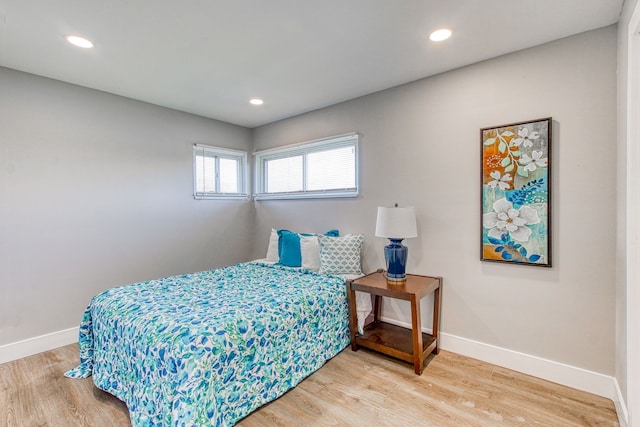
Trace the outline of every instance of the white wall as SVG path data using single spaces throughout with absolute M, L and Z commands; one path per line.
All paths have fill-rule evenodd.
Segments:
M 637 365 L 640 325 L 628 322 L 629 317 L 637 316 L 637 312 L 640 308 L 640 303 L 634 295 L 638 295 L 640 284 L 636 281 L 639 274 L 638 259 L 634 259 L 633 244 L 637 248 L 638 240 L 638 207 L 627 201 L 634 201 L 634 191 L 636 203 L 638 199 L 637 188 L 640 178 L 637 167 L 638 149 L 637 142 L 629 132 L 628 124 L 638 121 L 637 112 L 628 111 L 628 103 L 634 99 L 638 104 L 638 92 L 632 94 L 628 82 L 630 21 L 633 13 L 640 13 L 637 0 L 625 0 L 618 27 L 618 131 L 617 220 L 616 281 L 616 330 L 615 377 L 621 394 L 615 402 L 619 415 L 629 415 L 627 422 L 631 425 L 640 425 L 640 380 Z M 636 74 L 636 85 L 640 81 Z M 626 167 L 630 164 L 636 169 Z
M 249 201 L 195 201 L 192 195 L 192 144 L 196 142 L 249 150 L 252 136 L 248 129 L 0 67 L 0 345 L 78 326 L 84 309 L 93 295 L 109 287 L 166 276 L 207 269 L 246 260 L 250 245 L 254 209 Z
M 386 240 L 373 237 L 377 205 L 416 205 L 420 237 L 404 241 L 410 249 L 408 272 L 444 276 L 441 332 L 611 376 L 614 372 L 616 193 L 616 26 L 611 26 L 515 53 L 254 129 L 254 145 L 257 150 L 353 131 L 361 133 L 361 197 L 352 200 L 274 201 L 256 202 L 256 236 L 254 257 L 264 256 L 270 227 L 282 227 L 303 231 L 321 231 L 335 227 L 345 232 L 366 234 L 364 270 L 370 271 L 383 266 L 382 248 Z M 553 116 L 553 269 L 479 262 L 480 193 L 479 129 L 484 127 Z M 408 305 L 388 305 L 383 315 L 408 322 Z M 429 314 L 422 314 L 425 328 L 430 326 Z M 431 301 L 423 300 L 425 313 Z

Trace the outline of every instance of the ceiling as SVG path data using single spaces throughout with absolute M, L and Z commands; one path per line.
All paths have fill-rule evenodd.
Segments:
M 233 0 L 0 0 L 0 65 L 248 127 L 258 126 L 490 58 L 617 22 L 623 0 Z M 83 49 L 70 45 L 64 37 L 70 34 L 82 35 L 95 43 L 94 49 Z M 453 29 L 453 36 L 445 42 L 435 43 L 428 40 L 429 32 L 442 27 Z M 251 106 L 248 101 L 252 96 L 264 99 L 264 106 Z

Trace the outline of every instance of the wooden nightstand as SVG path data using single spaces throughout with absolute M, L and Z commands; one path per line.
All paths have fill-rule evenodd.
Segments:
M 407 274 L 407 281 L 401 284 L 388 284 L 383 271 L 379 271 L 347 282 L 347 288 L 350 316 L 351 347 L 354 352 L 359 346 L 371 349 L 413 364 L 415 372 L 418 376 L 422 373 L 425 360 L 430 353 L 438 354 L 438 342 L 442 278 Z M 412 320 L 412 330 L 390 324 L 380 320 L 382 296 L 410 301 Z M 375 295 L 374 312 L 374 321 L 365 327 L 362 336 L 357 332 L 357 317 L 355 291 L 365 292 Z M 431 335 L 421 332 L 420 300 L 429 293 L 434 293 L 433 322 L 433 330 Z

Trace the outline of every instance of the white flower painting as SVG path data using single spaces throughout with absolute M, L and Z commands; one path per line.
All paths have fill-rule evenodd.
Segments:
M 518 147 L 521 145 L 526 148 L 527 147 L 532 147 L 535 140 L 539 139 L 539 133 L 536 131 L 532 131 L 527 127 L 523 127 L 518 130 L 518 138 L 513 139 L 512 142 L 513 145 Z
M 539 167 L 547 167 L 547 163 L 548 159 L 542 157 L 544 152 L 533 150 L 531 158 L 528 154 L 523 154 L 519 161 L 520 165 L 524 166 L 524 170 L 531 172 L 535 171 Z
M 545 266 L 551 266 L 550 255 L 550 216 L 549 195 L 551 126 L 552 120 L 549 118 L 535 121 L 482 129 L 481 133 L 482 151 L 482 260 Z
M 513 181 L 511 175 L 508 173 L 502 176 L 499 171 L 495 171 L 490 174 L 494 181 L 490 181 L 488 184 L 490 188 L 495 188 L 497 187 L 502 190 L 507 190 L 510 186 L 509 181 Z
M 493 212 L 488 212 L 483 215 L 483 226 L 488 229 L 488 235 L 499 240 L 504 234 L 509 233 L 513 240 L 524 242 L 528 241 L 532 233 L 531 229 L 527 226 L 540 223 L 540 219 L 536 210 L 524 205 L 518 209 L 514 209 L 513 204 L 504 198 L 496 201 L 493 205 Z

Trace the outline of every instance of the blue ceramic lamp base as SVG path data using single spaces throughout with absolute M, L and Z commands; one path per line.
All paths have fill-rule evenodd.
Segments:
M 384 247 L 384 251 L 387 268 L 386 278 L 388 282 L 394 282 L 401 283 L 406 281 L 406 263 L 408 255 L 408 248 L 402 245 L 402 239 L 389 238 L 390 244 Z

